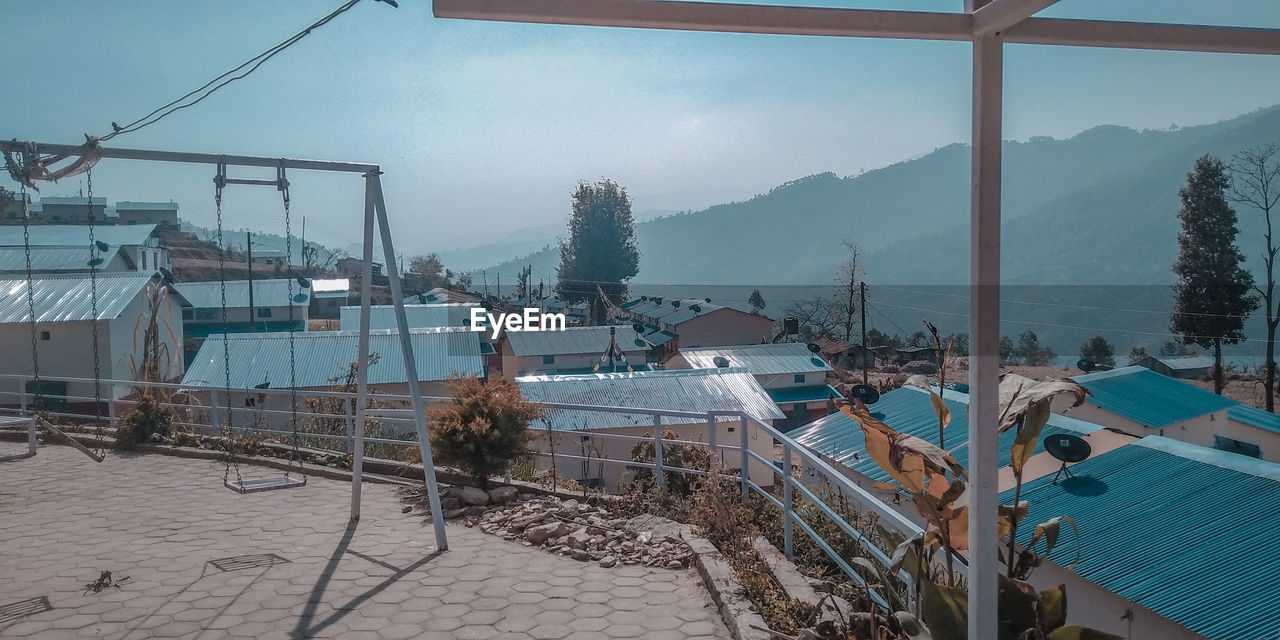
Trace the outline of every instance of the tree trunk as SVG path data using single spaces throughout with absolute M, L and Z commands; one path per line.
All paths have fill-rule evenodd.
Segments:
M 1274 404 L 1276 377 L 1275 350 L 1275 337 L 1277 326 L 1274 322 L 1268 322 L 1268 335 L 1266 345 L 1266 357 L 1265 364 L 1266 368 L 1265 379 L 1265 405 L 1266 411 L 1274 413 L 1275 409 Z
M 1213 370 L 1214 392 L 1221 396 L 1223 387 L 1223 372 L 1221 356 L 1221 339 L 1214 339 L 1214 368 Z

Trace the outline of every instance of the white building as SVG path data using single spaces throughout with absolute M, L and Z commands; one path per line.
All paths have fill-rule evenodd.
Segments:
M 437 304 L 404 304 L 407 322 L 409 328 L 470 328 L 471 311 L 476 305 L 457 303 L 439 303 Z M 371 329 L 396 329 L 395 305 L 370 305 Z M 344 331 L 359 331 L 361 306 L 342 306 L 340 313 L 340 329 Z M 483 337 L 489 336 L 486 331 Z
M 612 407 L 679 410 L 688 412 L 741 411 L 768 425 L 784 416 L 749 372 L 739 369 L 661 371 L 576 375 L 540 375 L 515 378 L 523 394 L 531 401 Z M 591 437 L 591 433 L 598 432 L 651 438 L 654 434 L 654 419 L 650 415 L 550 409 L 529 427 L 539 433 L 532 445 L 540 450 L 580 456 L 589 451 L 592 458 L 629 461 L 637 441 Z M 627 466 L 623 464 L 557 459 L 557 473 L 589 485 L 615 489 Z M 678 439 L 694 442 L 710 442 L 708 421 L 663 416 L 662 429 L 674 431 Z M 742 437 L 740 418 L 721 417 L 715 424 L 716 445 L 740 446 Z M 748 421 L 748 447 L 768 461 L 774 458 L 774 439 L 766 432 Z M 748 466 L 751 479 L 762 486 L 775 484 L 772 467 L 753 459 Z M 721 451 L 719 457 L 726 468 L 741 469 L 741 454 L 736 451 Z M 544 456 L 538 463 L 549 464 L 549 458 Z
M 817 354 L 810 352 L 806 345 L 799 343 L 781 343 L 699 348 L 682 348 L 667 364 L 667 369 L 707 369 L 741 367 L 749 371 L 786 415 L 786 419 L 773 425 L 783 431 L 795 427 L 835 410 L 831 399 L 844 397 L 826 382 L 826 374 L 833 369 Z
M 562 331 L 520 331 L 502 332 L 505 339 L 500 348 L 503 375 L 511 378 L 536 373 L 555 373 L 567 374 L 590 373 L 610 348 L 611 330 L 615 331 L 614 338 L 633 370 L 647 370 L 646 355 L 652 346 L 639 337 L 629 325 L 617 326 L 569 327 Z M 627 366 L 616 359 L 612 364 L 606 363 L 598 370 L 602 373 L 614 370 L 625 371 Z
M 94 230 L 94 240 L 99 243 L 99 257 L 103 260 L 97 267 L 100 272 L 137 272 L 148 274 L 172 267 L 168 249 L 159 245 L 155 224 L 124 226 L 97 226 Z M 51 274 L 90 270 L 90 243 L 88 226 L 81 224 L 31 225 L 29 241 L 33 273 Z M 21 226 L 5 225 L 0 227 L 0 275 L 25 275 L 27 250 Z
M 189 303 L 156 275 L 132 274 L 100 274 L 97 279 L 97 316 L 93 314 L 90 280 L 83 273 L 62 277 L 41 277 L 33 280 L 39 365 L 41 377 L 93 378 L 93 327 L 97 324 L 100 377 L 104 379 L 135 380 L 141 367 L 143 341 L 154 307 L 162 358 L 159 364 L 161 381 L 172 381 L 180 378 L 184 369 L 177 340 L 182 334 L 182 310 Z M 5 357 L 0 358 L 0 373 L 23 376 L 23 388 L 35 392 L 29 377 L 34 373 L 27 285 L 26 279 L 0 279 L 0 343 L 7 347 Z M 53 407 L 59 403 L 57 396 L 70 406 L 92 407 L 93 381 L 61 382 L 46 378 L 42 386 Z M 11 381 L 3 391 L 6 405 L 17 406 L 18 381 Z M 116 387 L 113 394 L 117 399 L 130 391 L 125 387 Z M 104 387 L 103 398 L 108 399 L 108 390 Z
M 636 301 L 630 301 L 623 306 L 624 311 L 636 321 L 652 325 L 660 330 L 678 335 L 678 345 L 683 348 L 756 344 L 769 342 L 772 337 L 772 320 L 767 317 L 716 304 L 704 299 L 668 299 L 660 297 L 646 297 Z

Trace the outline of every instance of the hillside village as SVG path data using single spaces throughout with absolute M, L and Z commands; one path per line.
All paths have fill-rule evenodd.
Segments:
M 755 456 L 746 474 L 761 487 L 776 485 L 773 470 L 788 446 L 805 447 L 866 491 L 893 505 L 899 498 L 881 488 L 888 475 L 867 455 L 862 424 L 837 408 L 856 397 L 896 430 L 941 446 L 965 460 L 967 388 L 964 359 L 910 343 L 865 346 L 824 335 L 803 343 L 797 325 L 702 299 L 639 295 L 608 307 L 604 324 L 592 324 L 591 306 L 532 294 L 505 300 L 455 287 L 409 291 L 403 301 L 418 378 L 411 382 L 399 362 L 395 307 L 387 303 L 371 306 L 369 384 L 382 394 L 403 397 L 414 383 L 436 404 L 451 396 L 451 377 L 506 378 L 537 403 L 693 412 L 742 411 L 752 422 L 662 418 L 661 430 L 682 441 L 747 443 Z M 134 402 L 130 386 L 112 383 L 95 403 L 95 380 L 137 381 L 149 336 L 158 341 L 165 356 L 152 368 L 153 381 L 180 384 L 183 401 L 194 406 L 228 406 L 228 421 L 286 433 L 289 397 L 262 391 L 349 392 L 361 321 L 357 295 L 361 264 L 350 259 L 331 270 L 295 269 L 282 254 L 224 256 L 225 280 L 195 280 L 217 262 L 217 249 L 176 231 L 178 204 L 135 203 L 131 220 L 118 202 L 119 218 L 93 228 L 101 256 L 90 291 L 83 262 L 88 228 L 77 212 L 105 204 L 102 200 L 48 199 L 28 237 L 38 309 L 40 388 L 33 387 L 31 355 L 19 348 L 0 368 L 10 390 L 0 392 L 3 405 L 13 409 L 34 407 L 67 416 L 122 416 Z M 1202 615 L 1211 605 L 1191 595 L 1174 598 L 1128 579 L 1131 554 L 1168 558 L 1184 552 L 1177 538 L 1120 540 L 1128 522 L 1116 515 L 1143 508 L 1150 474 L 1158 469 L 1183 477 L 1205 474 L 1222 483 L 1257 484 L 1259 500 L 1280 500 L 1280 416 L 1201 388 L 1213 361 L 1199 356 L 1148 356 L 1128 366 L 1089 372 L 1012 367 L 1009 373 L 1067 376 L 1089 393 L 1081 405 L 1056 404 L 1043 439 L 1066 433 L 1084 439 L 1092 454 L 1068 467 L 1037 444 L 1020 490 L 1044 499 L 1092 537 L 1113 539 L 1105 554 L 1090 555 L 1071 572 L 1069 552 L 1051 553 L 1036 585 L 1069 584 L 1073 595 L 1104 619 L 1129 620 L 1165 637 L 1193 637 L 1217 626 Z M 546 434 L 530 445 L 551 458 L 553 473 L 567 482 L 605 492 L 625 492 L 636 476 L 634 467 L 580 462 L 580 442 L 553 434 L 643 439 L 656 428 L 651 416 L 554 409 L 530 426 Z M 27 330 L 24 247 L 18 226 L 0 226 L 5 344 L 20 345 Z M 516 308 L 531 301 L 539 312 L 565 314 L 564 331 L 472 331 L 473 313 Z M 1214 581 L 1248 572 L 1248 542 L 1223 538 L 1213 564 L 1189 563 L 1160 575 L 1164 581 Z M 1247 515 L 1166 511 L 1140 525 L 1157 529 L 1211 526 L 1229 532 L 1254 525 Z M 631 461 L 634 444 L 624 439 L 596 443 L 588 459 Z M 1162 485 L 1170 503 L 1202 501 L 1205 485 L 1178 481 Z M 945 443 L 940 440 L 930 392 L 940 395 L 952 415 Z M 1015 431 L 1001 435 L 1001 491 L 1013 490 L 1007 450 Z M 384 427 L 380 437 L 413 439 L 413 430 Z M 911 373 L 932 377 L 926 388 L 906 383 Z M 99 341 L 100 365 L 83 357 Z M 375 282 L 385 297 L 387 275 L 375 270 Z M 1111 497 L 1106 504 L 1095 503 L 1099 490 Z M 1264 629 L 1242 619 L 1240 629 Z M 195 429 L 215 434 L 212 424 Z

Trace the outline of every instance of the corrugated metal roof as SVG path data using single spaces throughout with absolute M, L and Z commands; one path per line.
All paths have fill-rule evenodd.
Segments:
M 664 315 L 657 316 L 660 322 L 670 325 L 677 325 L 722 309 L 727 309 L 723 306 L 698 300 L 681 301 L 681 306 Z
M 1107 371 L 1071 377 L 1091 393 L 1086 399 L 1088 403 L 1127 418 L 1152 429 L 1156 429 L 1234 406 L 1237 402 L 1139 366 L 1130 366 Z
M 337 279 L 315 279 L 311 281 L 312 291 L 317 294 L 321 293 L 338 292 L 347 293 L 350 287 L 349 279 L 345 278 L 339 278 Z
M 697 369 L 716 368 L 716 358 L 723 358 L 728 361 L 728 366 L 746 368 L 755 375 L 794 374 L 832 371 L 831 367 L 817 355 L 809 351 L 805 344 L 797 343 L 780 343 L 684 349 L 680 349 L 680 353 L 690 366 Z
M 525 396 L 534 401 L 699 412 L 716 410 L 743 411 L 760 420 L 781 419 L 785 417 L 749 372 L 741 369 L 638 372 L 563 376 L 555 375 L 521 377 L 516 380 Z M 544 418 L 532 427 L 571 430 L 652 426 L 653 418 L 647 415 L 576 411 L 555 409 L 547 411 Z M 663 417 L 663 424 L 689 424 L 690 418 Z
M 176 211 L 180 209 L 178 203 L 172 202 L 148 202 L 118 201 L 115 206 L 117 212 L 122 210 L 127 211 Z
M 44 246 L 31 248 L 31 268 L 35 271 L 89 271 L 89 249 L 87 245 L 80 247 L 54 247 Z M 21 247 L 0 247 L 0 271 L 21 272 L 25 274 L 26 264 L 26 250 Z M 109 265 L 119 253 L 119 247 L 113 246 L 106 252 L 100 252 L 99 255 L 104 261 L 103 265 Z
M 72 277 L 54 276 L 33 279 L 36 321 L 40 323 L 86 321 L 94 319 L 91 306 L 92 288 L 89 278 L 83 274 Z M 147 284 L 157 277 L 153 274 L 138 274 L 118 275 L 113 273 L 97 275 L 97 320 L 115 319 L 139 295 Z M 0 279 L 0 324 L 30 321 L 26 279 Z M 187 302 L 179 296 L 179 304 Z
M 537 331 L 503 332 L 514 354 L 520 356 L 562 355 L 573 354 L 603 354 L 609 346 L 611 328 L 616 329 L 616 339 L 619 346 L 627 353 L 648 351 L 649 345 L 636 345 L 637 336 L 629 325 L 613 326 L 570 327 L 562 331 Z
M 303 307 L 309 304 L 310 289 L 301 288 L 296 281 L 289 279 L 253 279 L 254 305 L 260 307 L 282 307 L 288 305 Z M 216 281 L 174 283 L 174 287 L 196 307 L 203 308 L 222 308 L 221 283 Z M 232 280 L 226 282 L 226 304 L 228 308 L 247 308 L 249 304 L 249 280 Z M 300 293 L 308 295 L 308 301 L 296 302 L 289 296 L 290 282 L 294 296 Z
M 818 385 L 820 386 L 790 387 L 766 390 L 775 403 L 779 404 L 824 401 L 833 397 L 839 399 L 845 397 L 834 388 L 828 385 Z
M 1227 417 L 1232 420 L 1280 434 L 1280 416 L 1257 408 L 1245 405 L 1238 405 L 1228 408 Z
M 464 375 L 483 375 L 485 371 L 478 334 L 468 331 L 421 329 L 410 331 L 419 381 L 444 381 L 454 372 Z M 273 388 L 289 388 L 289 333 L 247 333 L 228 335 L 231 369 L 231 388 L 248 389 L 268 381 Z M 297 388 L 333 387 L 332 378 L 345 375 L 349 364 L 358 360 L 358 332 L 316 331 L 294 333 Z M 377 331 L 370 334 L 370 352 L 380 354 L 379 360 L 369 367 L 369 384 L 396 384 L 406 382 L 407 378 L 403 364 L 399 334 L 389 331 Z M 221 386 L 225 384 L 222 334 L 213 334 L 205 340 L 183 378 L 183 384 Z
M 84 247 L 87 253 L 89 244 L 88 226 L 83 224 L 66 224 L 62 225 L 30 225 L 30 245 L 37 246 Z M 144 245 L 154 232 L 157 225 L 147 224 L 143 225 L 103 225 L 95 226 L 95 240 L 104 242 L 113 248 L 124 246 Z M 24 247 L 23 230 L 20 225 L 2 225 L 0 229 L 0 246 L 13 247 Z
M 472 305 L 454 304 L 404 304 L 409 328 L 469 327 Z M 397 329 L 393 305 L 372 305 L 370 309 L 371 329 Z M 340 329 L 348 331 L 359 331 L 361 306 L 343 306 L 340 310 Z
M 1059 515 L 1072 516 L 1079 528 L 1082 555 L 1074 573 L 1214 640 L 1252 640 L 1272 636 L 1280 626 L 1280 585 L 1275 578 L 1280 572 L 1280 553 L 1275 552 L 1275 532 L 1280 519 L 1280 465 L 1154 436 L 1150 436 L 1072 466 L 1074 477 L 1053 485 L 1049 476 L 1029 482 L 1022 490 L 1021 498 L 1031 503 L 1030 524 Z M 1076 547 L 1066 534 L 1049 558 L 1064 566 L 1075 560 Z M 1002 505 L 1013 501 L 1011 490 L 1001 494 Z M 1028 542 L 1033 527 L 1025 527 L 1022 542 Z
M 790 431 L 788 435 L 797 442 L 875 481 L 889 481 L 889 476 L 865 453 L 865 441 L 860 423 L 841 412 L 837 412 Z M 873 415 L 898 431 L 938 444 L 937 418 L 927 392 L 913 387 L 904 387 L 884 393 L 878 402 L 869 406 Z M 945 432 L 947 449 L 963 462 L 968 460 L 967 394 L 947 390 L 942 396 L 951 412 L 951 421 Z M 1100 426 L 1054 413 L 1043 431 L 1035 452 L 1042 452 L 1044 436 L 1061 433 L 1085 434 L 1100 430 Z M 998 446 L 998 465 L 1007 466 L 1010 456 L 1009 449 L 1017 434 L 1011 428 L 1000 436 Z
M 1147 356 L 1174 370 L 1179 370 L 1202 369 L 1211 368 L 1214 364 L 1214 358 L 1207 356 Z

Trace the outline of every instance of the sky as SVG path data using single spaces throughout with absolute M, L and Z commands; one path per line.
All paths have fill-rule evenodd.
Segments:
M 815 37 L 696 33 L 444 20 L 433 18 L 427 0 L 400 0 L 400 8 L 366 0 L 247 77 L 146 129 L 113 139 L 110 146 L 378 162 L 398 248 L 409 254 L 475 245 L 522 228 L 564 223 L 575 183 L 611 177 L 630 190 L 636 211 L 695 209 L 756 194 L 789 180 L 825 171 L 851 176 L 969 139 L 969 44 Z M 5 0 L 0 101 L 0 137 L 67 143 L 108 132 L 112 121 L 130 122 L 281 41 L 340 5 L 340 0 L 172 2 L 133 0 Z M 1280 103 L 1280 57 L 1009 45 L 1006 53 L 1005 138 L 1068 137 L 1101 123 L 1153 129 L 1209 123 Z M 94 194 L 115 201 L 178 201 L 183 219 L 208 227 L 214 223 L 212 168 L 107 160 L 93 172 Z M 1062 0 L 1044 16 L 1280 27 L 1275 0 Z M 294 216 L 306 216 L 308 239 L 344 248 L 358 242 L 364 192 L 358 176 L 295 172 L 291 177 Z M 267 187 L 233 187 L 223 199 L 226 226 L 283 232 L 278 195 Z M 958 12 L 963 0 L 818 0 L 784 3 Z M 43 195 L 75 195 L 85 184 L 81 176 L 42 188 Z M 273 177 L 240 169 L 233 177 Z

